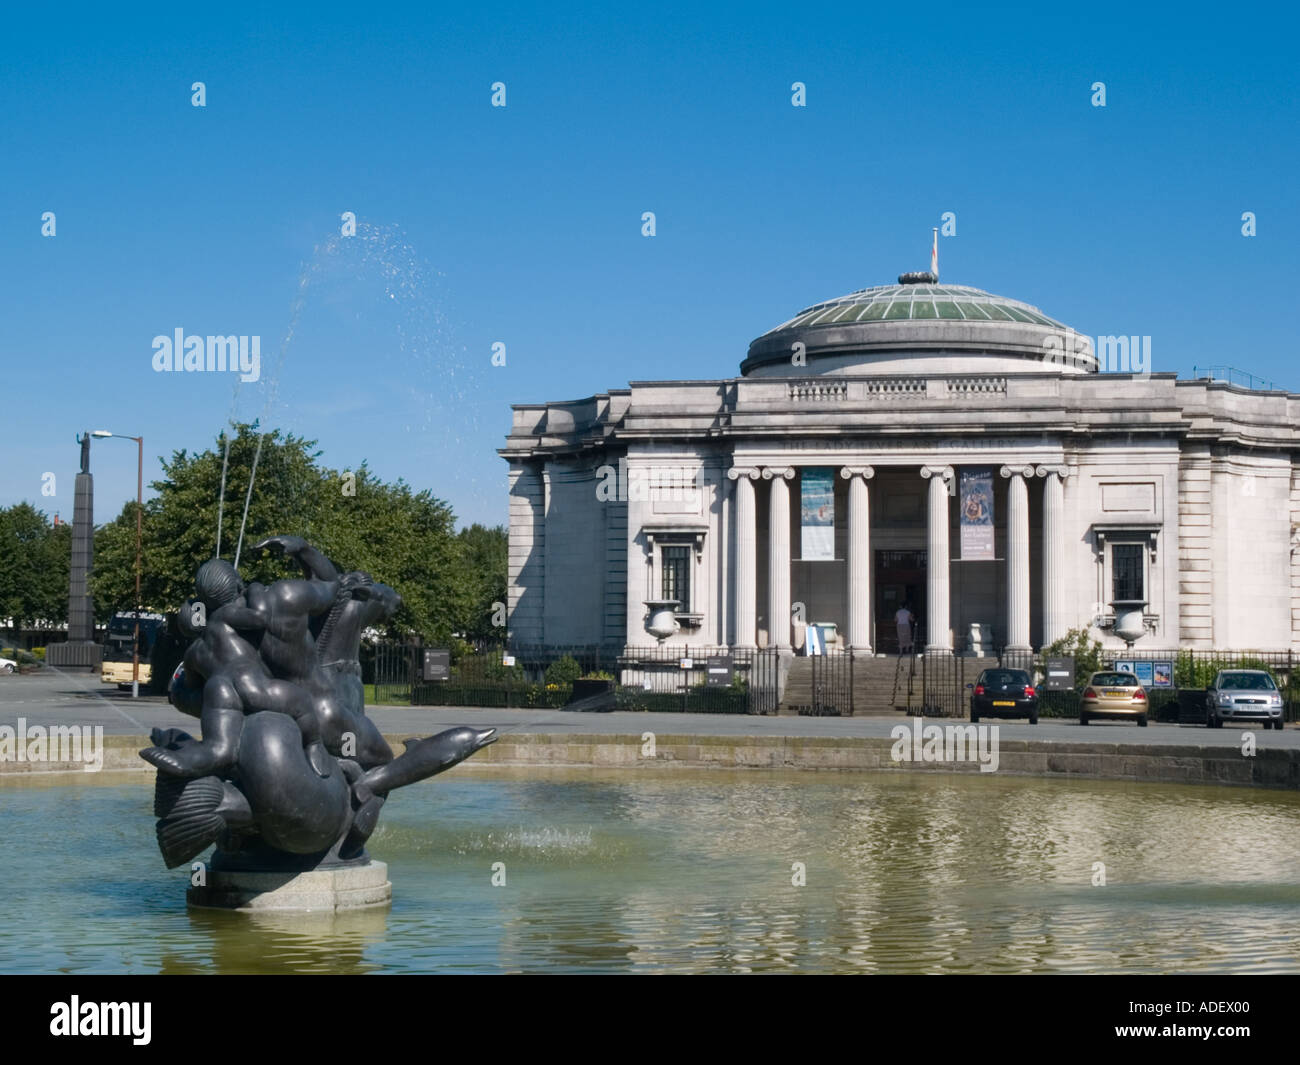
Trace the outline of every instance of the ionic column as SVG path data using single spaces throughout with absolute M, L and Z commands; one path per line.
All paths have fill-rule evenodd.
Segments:
M 1026 478 L 1035 475 L 1033 466 L 1015 467 L 1002 466 L 1000 471 L 1002 476 L 1009 479 L 1007 534 L 1007 628 L 1006 649 L 1012 651 L 1030 651 L 1029 613 L 1029 514 Z
M 954 477 L 952 466 L 922 466 L 921 477 L 930 480 L 929 491 L 927 560 L 927 610 L 928 616 L 927 651 L 951 651 L 949 599 L 949 544 L 948 499 Z
M 736 568 L 731 576 L 734 608 L 734 644 L 741 648 L 752 648 L 756 646 L 756 516 L 754 484 L 760 473 L 755 467 L 733 467 L 728 472 L 728 477 L 736 482 L 735 510 Z
M 871 653 L 870 622 L 871 606 L 870 578 L 871 568 L 869 495 L 867 481 L 874 476 L 874 468 L 867 467 L 845 467 L 840 470 L 841 477 L 848 480 L 848 514 L 849 536 L 848 567 L 847 642 L 853 650 Z
M 762 470 L 763 479 L 772 481 L 769 510 L 768 580 L 769 594 L 768 622 L 773 646 L 785 649 L 791 648 L 790 546 L 790 505 L 788 481 L 794 478 L 794 469 L 787 467 L 767 467 Z
M 1063 480 L 1068 474 L 1068 466 L 1037 466 L 1036 473 L 1045 478 L 1043 500 L 1042 584 L 1043 590 L 1042 646 L 1045 647 L 1065 635 L 1064 606 L 1064 523 Z

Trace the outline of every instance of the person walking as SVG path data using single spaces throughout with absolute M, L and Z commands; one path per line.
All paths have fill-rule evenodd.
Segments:
M 899 650 L 900 655 L 913 653 L 913 637 L 912 633 L 914 618 L 906 601 L 896 613 L 895 617 L 897 630 Z

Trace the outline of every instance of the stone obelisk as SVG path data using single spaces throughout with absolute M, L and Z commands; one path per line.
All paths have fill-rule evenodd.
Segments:
M 90 433 L 86 432 L 79 439 L 81 447 L 81 466 L 75 480 L 74 510 L 70 567 L 70 582 L 67 643 L 51 644 L 47 650 L 47 663 L 64 668 L 94 670 L 100 665 L 102 650 L 94 640 L 94 615 L 89 579 L 93 557 L 93 478 L 89 469 Z

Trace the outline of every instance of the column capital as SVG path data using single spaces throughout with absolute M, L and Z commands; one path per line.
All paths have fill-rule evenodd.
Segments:
M 783 467 L 770 466 L 763 467 L 761 472 L 763 479 L 768 480 L 778 477 L 788 480 L 792 480 L 795 474 L 794 468 L 789 466 Z
M 1036 466 L 1036 475 L 1042 477 L 1047 477 L 1054 474 L 1063 479 L 1070 475 L 1069 467 L 1063 464 L 1056 465 L 1050 464 Z
M 875 473 L 874 467 L 868 466 L 845 466 L 840 469 L 840 476 L 844 479 L 851 480 L 856 476 L 860 476 L 865 480 L 869 480 L 873 478 Z
M 920 469 L 920 475 L 927 480 L 933 477 L 940 477 L 947 488 L 949 494 L 954 496 L 956 492 L 955 473 L 953 467 L 949 465 L 942 466 L 932 465 L 923 465 Z
M 760 471 L 757 467 L 733 465 L 727 472 L 728 479 L 737 480 L 741 477 L 746 477 L 752 480 L 757 480 L 760 475 Z
M 1022 476 L 1026 478 L 1032 478 L 1035 474 L 1035 468 L 1031 465 L 1017 465 L 1009 466 L 1005 465 L 1000 468 L 1000 475 L 1004 478 L 1009 478 L 1017 476 Z

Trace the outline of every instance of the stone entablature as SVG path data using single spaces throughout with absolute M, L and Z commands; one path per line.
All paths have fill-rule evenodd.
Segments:
M 988 421 L 996 421 L 998 433 L 1019 435 L 1050 430 L 1065 438 L 1167 434 L 1186 439 L 1207 439 L 1248 448 L 1272 447 L 1289 453 L 1300 452 L 1300 394 L 1251 392 L 1219 382 L 1178 380 L 1170 373 L 1146 378 L 1126 375 L 983 377 L 919 378 L 872 380 L 738 380 L 638 383 L 626 392 L 605 394 L 578 402 L 517 406 L 503 457 L 518 458 L 583 451 L 600 452 L 636 441 L 783 435 L 840 437 L 845 433 L 879 433 L 883 437 L 941 433 L 981 433 Z M 905 405 L 908 415 L 900 422 L 896 403 Z

